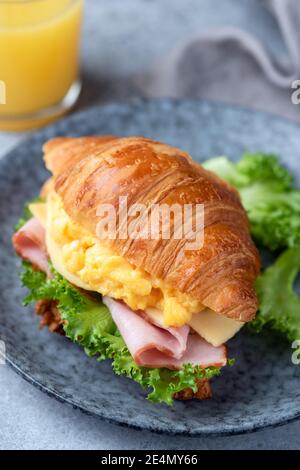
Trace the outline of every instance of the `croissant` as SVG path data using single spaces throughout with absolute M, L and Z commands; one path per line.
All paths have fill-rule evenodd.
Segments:
M 254 284 L 260 268 L 260 262 L 258 252 L 250 236 L 248 219 L 236 190 L 197 163 L 185 152 L 172 146 L 141 137 L 127 137 L 104 136 L 100 137 L 62 138 L 53 139 L 44 145 L 45 163 L 53 175 L 51 183 L 62 201 L 64 209 L 70 218 L 94 236 L 98 237 L 97 226 L 99 219 L 97 212 L 99 205 L 111 204 L 119 215 L 119 198 L 126 197 L 129 205 L 142 204 L 146 209 L 143 221 L 149 222 L 149 207 L 154 204 L 204 204 L 204 240 L 201 249 L 186 250 L 188 239 L 177 239 L 173 236 L 166 240 L 161 237 L 151 239 L 115 237 L 106 241 L 118 255 L 122 256 L 134 266 L 142 269 L 152 277 L 163 281 L 168 285 L 221 315 L 243 322 L 249 321 L 255 316 L 258 305 Z M 117 233 L 121 232 L 120 222 L 117 216 Z M 138 216 L 132 216 L 133 224 Z
M 236 190 L 197 163 L 185 151 L 142 137 L 127 137 L 103 136 L 99 137 L 65 138 L 53 139 L 44 145 L 45 162 L 52 175 L 42 188 L 40 201 L 29 204 L 30 219 L 22 222 L 12 240 L 16 253 L 26 260 L 23 283 L 32 293 L 31 298 L 37 301 L 36 312 L 40 317 L 40 324 L 79 343 L 89 354 L 112 360 L 116 373 L 125 375 L 152 391 L 148 398 L 171 405 L 173 399 L 211 398 L 210 378 L 228 363 L 226 342 L 236 334 L 244 324 L 255 316 L 257 305 L 254 283 L 260 268 L 259 254 L 250 236 L 248 219 Z M 152 217 L 157 207 L 174 209 L 160 212 L 158 222 Z M 126 219 L 120 201 L 126 202 Z M 176 207 L 185 217 L 177 218 Z M 195 211 L 194 207 L 203 209 L 200 215 Z

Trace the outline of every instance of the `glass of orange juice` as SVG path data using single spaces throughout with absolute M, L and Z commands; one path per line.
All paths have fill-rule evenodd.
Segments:
M 80 93 L 81 85 L 79 77 L 79 45 L 83 0 L 0 0 L 0 130 L 16 130 L 27 129 L 43 125 L 67 112 L 75 103 Z

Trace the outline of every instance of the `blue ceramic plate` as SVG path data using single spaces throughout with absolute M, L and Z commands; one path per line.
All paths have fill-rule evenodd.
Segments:
M 214 397 L 211 401 L 176 402 L 174 406 L 155 405 L 145 400 L 145 394 L 138 385 L 123 377 L 118 377 L 112 372 L 109 361 L 101 363 L 87 357 L 81 349 L 63 337 L 38 330 L 38 320 L 30 308 L 25 309 L 20 304 L 24 293 L 20 287 L 18 276 L 19 266 L 10 244 L 12 228 L 19 217 L 24 203 L 38 194 L 41 184 L 48 177 L 43 165 L 41 148 L 44 141 L 54 136 L 65 135 L 75 136 L 93 134 L 143 135 L 178 146 L 191 153 L 194 158 L 200 161 L 224 153 L 236 161 L 245 150 L 278 153 L 289 168 L 300 180 L 300 129 L 296 124 L 274 116 L 225 105 L 196 101 L 139 101 L 132 104 L 118 104 L 95 108 L 70 117 L 33 135 L 0 161 L 0 311 L 1 337 L 6 343 L 8 363 L 29 381 L 50 395 L 92 414 L 119 424 L 160 432 L 183 434 L 192 436 L 213 434 L 217 435 L 249 432 L 263 427 L 281 424 L 300 416 L 300 368 L 291 364 L 291 346 L 272 332 L 256 336 L 245 330 L 229 343 L 230 357 L 236 358 L 236 366 L 225 369 L 221 376 L 213 381 Z

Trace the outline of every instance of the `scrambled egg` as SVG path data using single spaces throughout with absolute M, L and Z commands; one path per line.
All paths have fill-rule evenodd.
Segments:
M 46 204 L 47 220 L 46 225 L 48 249 L 55 268 L 72 282 L 80 287 L 86 288 L 117 299 L 122 299 L 132 310 L 155 308 L 162 311 L 165 325 L 178 327 L 188 323 L 194 313 L 198 313 L 204 308 L 201 303 L 187 295 L 179 292 L 168 285 L 164 281 L 152 277 L 143 270 L 134 266 L 123 257 L 118 255 L 115 251 L 82 227 L 72 221 L 65 211 L 60 197 L 53 191 L 48 194 Z M 32 211 L 37 216 L 37 208 L 31 207 Z

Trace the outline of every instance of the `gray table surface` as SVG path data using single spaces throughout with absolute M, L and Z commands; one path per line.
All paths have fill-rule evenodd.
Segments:
M 84 90 L 77 108 L 82 109 L 92 104 L 106 102 L 112 100 L 125 100 L 140 94 L 133 82 L 132 77 L 142 71 L 173 48 L 175 43 L 207 28 L 228 25 L 240 26 L 253 33 L 265 42 L 267 48 L 278 54 L 284 54 L 284 48 L 277 27 L 265 11 L 260 8 L 260 0 L 86 0 L 87 5 L 84 22 L 82 55 Z M 275 429 L 269 429 L 248 435 L 214 438 L 191 438 L 160 436 L 147 432 L 131 430 L 103 422 L 100 419 L 88 416 L 43 394 L 25 381 L 3 364 L 0 368 L 0 449 L 221 449 L 300 449 L 300 420 Z M 0 157 L 24 138 L 24 134 L 10 134 L 0 133 Z

